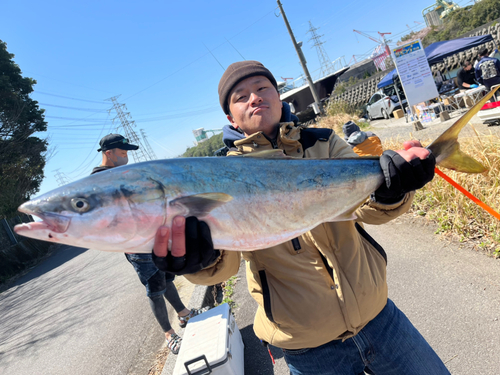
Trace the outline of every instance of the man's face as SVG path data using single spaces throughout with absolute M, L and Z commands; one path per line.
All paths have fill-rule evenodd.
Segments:
M 117 148 L 113 148 L 115 149 L 108 150 L 107 149 L 106 154 L 108 157 L 113 163 L 115 167 L 123 165 L 126 165 L 128 162 L 128 151 Z
M 472 69 L 472 65 L 470 64 L 464 68 L 467 72 L 468 71 Z
M 255 76 L 244 79 L 235 86 L 230 93 L 228 98 L 230 114 L 227 118 L 235 128 L 240 128 L 248 136 L 260 131 L 270 138 L 275 138 L 281 116 L 282 104 L 277 91 L 269 79 L 263 76 Z

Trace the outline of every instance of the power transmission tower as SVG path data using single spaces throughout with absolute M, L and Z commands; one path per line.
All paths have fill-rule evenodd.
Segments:
M 317 48 L 316 49 L 321 66 L 321 77 L 322 77 L 335 72 L 335 69 L 325 50 L 322 46 L 325 43 L 319 39 L 324 35 L 319 35 L 315 32 L 319 29 L 314 27 L 313 26 L 310 20 L 309 22 L 310 28 L 307 32 L 312 34 L 311 40 L 310 38 L 309 41 L 314 40 L 314 45 L 312 46 Z
M 55 169 L 57 170 L 53 170 L 53 172 L 56 172 L 54 176 L 59 187 L 70 183 L 70 181 L 66 174 L 62 172 L 60 172 L 60 169 Z
M 113 107 L 110 111 L 114 109 L 118 115 L 113 119 L 113 123 L 118 119 L 125 134 L 126 138 L 128 138 L 131 143 L 139 146 L 139 149 L 131 152 L 133 158 L 135 162 L 147 161 L 152 159 L 147 153 L 139 138 L 136 133 L 133 129 L 135 126 L 135 122 L 131 120 L 131 116 L 129 112 L 123 112 L 127 110 L 127 109 L 125 104 L 121 104 L 117 102 L 117 99 L 120 95 L 107 99 L 113 103 Z
M 156 160 L 157 158 L 147 139 L 146 133 L 145 133 L 144 129 L 140 129 L 141 134 L 143 139 L 146 150 L 149 155 L 150 160 Z

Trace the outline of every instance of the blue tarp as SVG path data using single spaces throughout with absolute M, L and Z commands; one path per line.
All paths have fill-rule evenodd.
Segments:
M 442 61 L 447 57 L 460 52 L 488 42 L 493 40 L 493 37 L 489 34 L 480 36 L 463 38 L 453 40 L 437 42 L 430 45 L 424 49 L 430 66 Z M 381 88 L 393 84 L 394 80 L 397 76 L 397 71 L 395 69 L 381 79 L 377 87 Z
M 394 83 L 394 81 L 398 74 L 396 69 L 395 69 L 390 72 L 390 73 L 383 77 L 381 81 L 379 82 L 377 86 L 378 88 L 382 88 L 390 85 Z

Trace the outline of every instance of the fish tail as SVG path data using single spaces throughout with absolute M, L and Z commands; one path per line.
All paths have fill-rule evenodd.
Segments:
M 460 150 L 458 139 L 458 135 L 462 129 L 493 95 L 500 86 L 494 88 L 449 128 L 427 147 L 435 156 L 437 165 L 446 168 L 466 173 L 482 173 L 489 170 L 475 159 L 467 155 Z

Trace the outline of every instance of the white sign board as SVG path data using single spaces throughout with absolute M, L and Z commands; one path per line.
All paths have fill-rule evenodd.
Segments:
M 394 60 L 407 100 L 410 105 L 414 105 L 435 98 L 439 96 L 426 55 L 420 40 L 417 40 L 398 47 L 392 50 Z

